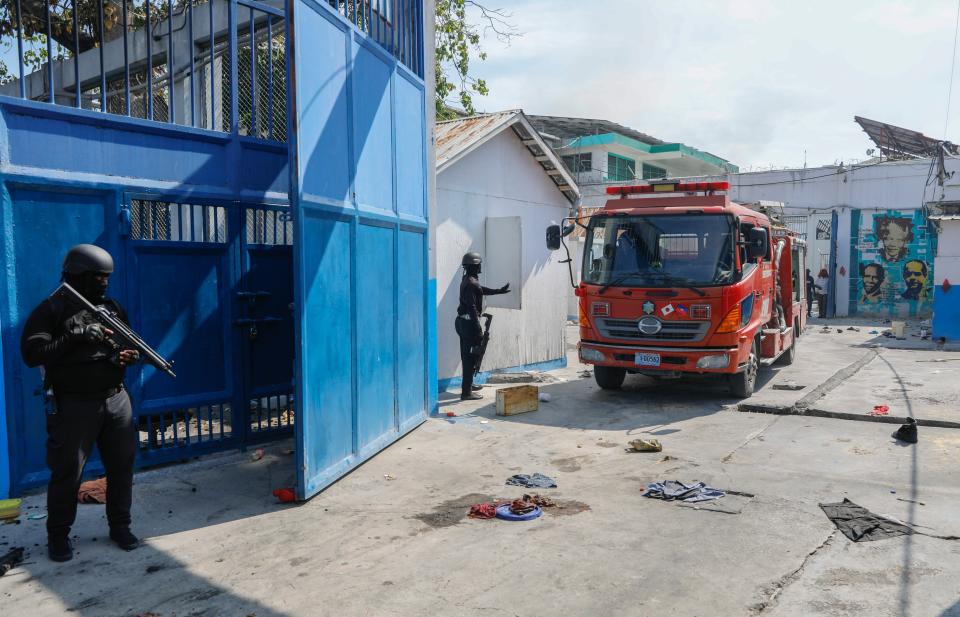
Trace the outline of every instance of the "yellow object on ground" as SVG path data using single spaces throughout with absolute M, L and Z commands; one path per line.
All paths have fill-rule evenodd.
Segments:
M 20 515 L 20 509 L 22 501 L 21 499 L 8 499 L 6 500 L 0 500 L 0 520 L 9 520 L 18 518 Z
M 662 451 L 662 444 L 656 439 L 651 439 L 647 440 L 643 439 L 637 439 L 629 442 L 629 444 L 633 450 L 640 452 L 658 452 Z

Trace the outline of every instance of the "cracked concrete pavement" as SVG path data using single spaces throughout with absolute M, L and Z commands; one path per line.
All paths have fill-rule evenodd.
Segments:
M 309 502 L 295 506 L 276 504 L 269 491 L 290 482 L 294 470 L 289 443 L 271 444 L 259 462 L 244 454 L 214 456 L 199 462 L 138 474 L 135 490 L 135 530 L 146 538 L 145 546 L 128 554 L 108 544 L 102 506 L 82 506 L 76 530 L 78 555 L 69 565 L 51 564 L 44 555 L 43 520 L 0 527 L 0 541 L 29 548 L 28 562 L 0 579 L 3 614 L 108 616 L 153 613 L 158 616 L 442 615 L 761 615 L 784 616 L 840 615 L 960 617 L 960 542 L 915 535 L 857 544 L 838 534 L 817 505 L 847 498 L 875 512 L 891 515 L 933 535 L 960 534 L 959 429 L 922 427 L 916 447 L 896 444 L 890 424 L 816 417 L 743 413 L 721 385 L 708 382 L 659 382 L 632 375 L 621 392 L 600 391 L 571 354 L 569 368 L 552 373 L 561 381 L 540 386 L 553 397 L 536 412 L 505 418 L 494 416 L 492 387 L 483 401 L 462 403 L 445 394 L 440 409 L 457 417 L 436 417 Z M 766 373 L 757 396 L 802 397 L 806 392 L 773 391 L 771 385 L 787 379 L 814 387 L 867 351 L 854 336 L 829 343 L 811 335 L 802 340 L 797 364 Z M 526 524 L 468 519 L 468 506 L 481 499 L 519 496 L 525 489 L 503 485 L 510 474 L 537 472 L 555 477 L 559 488 L 541 491 L 567 506 Z M 660 479 L 697 480 L 738 492 L 699 509 L 640 497 L 644 484 Z M 659 438 L 663 453 L 627 453 L 626 442 L 638 436 Z M 43 495 L 27 497 L 26 512 L 42 511 Z

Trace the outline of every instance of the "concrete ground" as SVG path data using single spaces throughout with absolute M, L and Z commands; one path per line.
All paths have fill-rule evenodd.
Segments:
M 463 403 L 444 395 L 440 412 L 456 414 L 433 419 L 306 504 L 276 505 L 269 491 L 290 481 L 294 467 L 287 442 L 269 446 L 265 458 L 253 462 L 247 452 L 137 475 L 134 529 L 147 539 L 144 547 L 127 554 L 106 543 L 102 506 L 81 506 L 74 562 L 60 566 L 45 559 L 42 519 L 0 528 L 0 542 L 29 547 L 28 562 L 0 579 L 0 606 L 4 615 L 301 616 L 501 615 L 776 616 L 844 615 L 960 617 L 960 541 L 930 537 L 960 535 L 960 485 L 957 481 L 960 429 L 922 427 L 917 446 L 901 446 L 889 436 L 895 426 L 875 422 L 740 411 L 721 385 L 703 382 L 661 382 L 631 376 L 621 392 L 600 391 L 572 355 L 569 368 L 553 373 L 560 381 L 540 387 L 552 397 L 535 412 L 508 418 L 494 416 L 491 389 L 480 403 Z M 776 391 L 786 410 L 807 395 L 830 397 L 817 389 L 836 375 L 824 362 L 844 368 L 873 349 L 851 331 L 849 336 L 805 336 L 796 365 L 767 373 L 757 399 L 773 393 L 772 384 L 790 380 L 811 391 Z M 528 523 L 468 519 L 469 505 L 486 499 L 519 497 L 525 490 L 503 484 L 511 474 L 537 472 L 552 476 L 560 486 L 542 491 L 563 505 Z M 907 522 L 923 534 L 855 544 L 838 532 L 817 505 L 846 499 Z M 738 492 L 699 509 L 640 497 L 644 484 L 660 479 L 697 480 Z M 626 442 L 639 436 L 659 438 L 663 453 L 627 453 Z M 28 497 L 25 512 L 42 512 L 43 495 Z M 914 385 L 897 395 L 912 398 Z M 873 402 L 864 391 L 862 405 Z

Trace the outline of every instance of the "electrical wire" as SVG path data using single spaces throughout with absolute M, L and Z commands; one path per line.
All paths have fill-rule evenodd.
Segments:
M 958 34 L 960 34 L 960 0 L 958 0 L 957 14 L 955 26 L 955 31 L 949 83 L 947 101 L 945 123 L 943 134 L 943 139 L 947 140 L 947 134 L 951 104 L 952 92 L 956 61 Z

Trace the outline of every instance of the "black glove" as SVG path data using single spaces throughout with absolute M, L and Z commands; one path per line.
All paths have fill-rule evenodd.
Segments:
M 71 331 L 72 335 L 77 339 L 87 343 L 99 343 L 105 340 L 107 335 L 107 331 L 100 323 L 93 323 L 89 324 L 75 326 Z
M 499 293 L 504 294 L 509 293 L 510 289 L 510 284 L 508 283 L 500 288 L 499 289 Z

